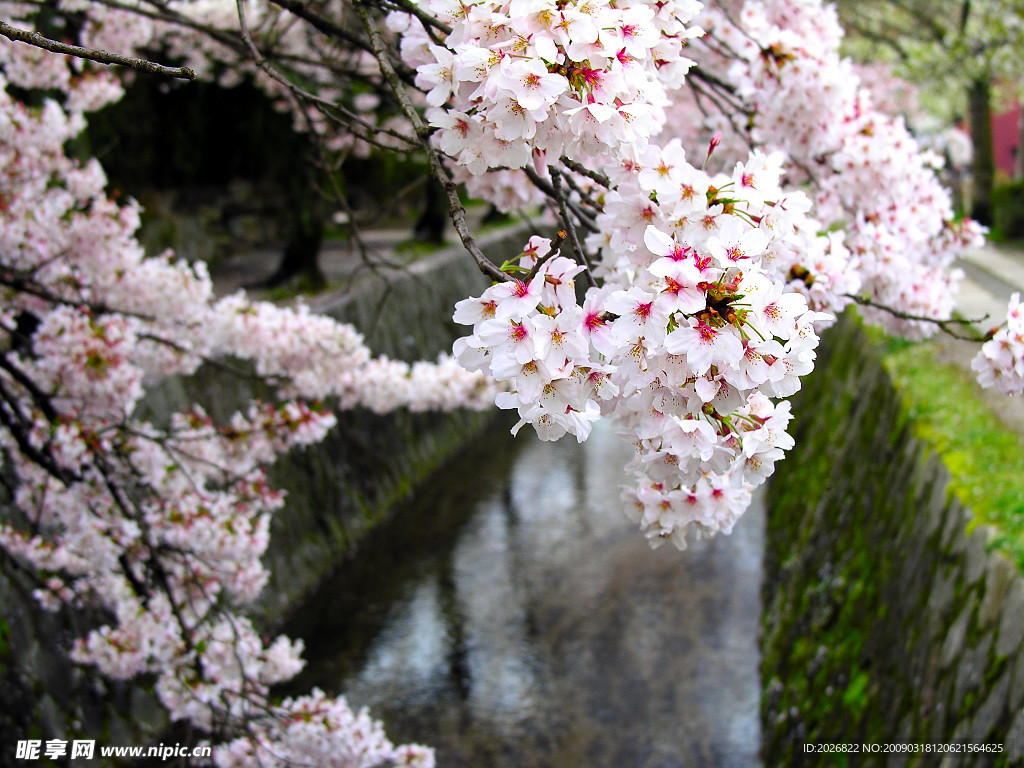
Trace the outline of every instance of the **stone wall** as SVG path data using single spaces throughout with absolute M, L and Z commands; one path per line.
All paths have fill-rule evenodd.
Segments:
M 414 414 L 402 411 L 382 417 L 361 409 L 339 414 L 339 424 L 323 443 L 288 455 L 272 470 L 272 482 L 288 491 L 286 507 L 273 518 L 271 547 L 265 558 L 273 575 L 253 616 L 269 632 L 351 550 L 366 531 L 387 517 L 394 504 L 494 420 L 494 411 Z M 65 652 L 73 638 L 84 633 L 89 617 L 53 615 L 38 609 L 26 580 L 6 566 L 0 581 L 0 767 L 11 763 L 16 738 L 71 738 L 77 733 L 105 744 L 140 744 L 165 725 L 162 710 L 144 687 L 103 682 L 67 661 Z M 386 282 L 372 280 L 353 292 L 318 298 L 316 309 L 361 328 L 373 353 L 405 359 L 432 359 L 450 347 L 459 330 L 450 320 L 455 301 L 485 289 L 487 281 L 460 248 L 450 248 L 424 258 Z M 259 391 L 252 382 L 206 368 L 193 377 L 165 382 L 149 394 L 143 410 L 155 418 L 190 401 L 203 402 L 214 417 L 225 418 Z M 500 261 L 520 251 L 528 235 L 518 228 L 508 228 L 480 241 L 484 252 Z
M 912 433 L 879 355 L 855 320 L 848 314 L 827 336 L 816 369 L 794 401 L 796 448 L 778 466 L 769 490 L 762 649 L 764 765 L 846 765 L 844 756 L 808 753 L 806 744 L 848 744 L 858 751 L 857 766 L 936 765 L 935 757 L 876 755 L 865 760 L 866 744 L 1001 744 L 1003 754 L 961 754 L 940 763 L 961 766 L 1024 765 L 1024 583 L 1016 567 L 998 552 L 987 552 L 988 529 L 970 525 L 970 515 L 947 493 L 947 470 Z

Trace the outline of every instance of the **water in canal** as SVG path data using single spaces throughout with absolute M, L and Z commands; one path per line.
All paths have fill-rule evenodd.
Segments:
M 759 765 L 758 634 L 763 514 L 758 506 L 747 513 L 731 535 L 697 543 L 681 553 L 668 546 L 652 552 L 618 505 L 623 466 L 631 449 L 600 428 L 585 444 L 538 442 L 524 430 L 513 444 L 474 450 L 453 464 L 392 524 L 376 532 L 356 560 L 346 564 L 291 620 L 287 632 L 304 638 L 310 663 L 294 687 L 296 693 L 314 686 L 346 695 L 353 706 L 369 706 L 394 741 L 427 743 L 436 747 L 439 768 L 735 768 Z

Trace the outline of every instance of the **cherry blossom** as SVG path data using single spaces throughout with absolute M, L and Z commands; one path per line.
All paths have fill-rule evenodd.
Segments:
M 0 522 L 0 547 L 40 576 L 34 593 L 45 607 L 98 606 L 109 619 L 74 642 L 72 658 L 114 679 L 149 674 L 167 711 L 211 735 L 217 765 L 432 766 L 429 748 L 391 744 L 370 714 L 320 692 L 277 702 L 270 688 L 301 669 L 301 645 L 283 637 L 264 641 L 243 612 L 268 581 L 260 558 L 269 543 L 270 517 L 286 503 L 265 472 L 282 452 L 321 441 L 344 409 L 513 409 L 542 439 L 585 438 L 602 417 L 636 450 L 623 492 L 624 507 L 652 545 L 729 532 L 793 442 L 789 397 L 813 368 L 819 334 L 849 303 L 860 303 L 865 319 L 915 339 L 932 333 L 951 312 L 958 276 L 951 264 L 983 234 L 973 221 L 957 221 L 937 177 L 938 157 L 922 150 L 901 121 L 882 114 L 839 49 L 841 34 L 834 12 L 818 0 L 666 1 L 428 0 L 380 18 L 366 4 L 234 2 L 98 3 L 63 0 L 47 8 L 47 23 L 85 46 L 131 56 L 160 51 L 226 86 L 249 76 L 329 154 L 384 148 L 422 151 L 445 189 L 462 242 L 492 283 L 454 307 L 454 321 L 468 329 L 447 357 L 412 363 L 374 356 L 357 329 L 298 306 L 284 307 L 237 294 L 217 300 L 205 266 L 145 252 L 136 240 L 139 204 L 110 199 L 99 162 L 70 160 L 64 147 L 84 129 L 87 114 L 120 97 L 120 80 L 97 65 L 13 42 L 0 44 L 0 255 L 0 451 L 18 515 Z M 198 402 L 155 424 L 139 406 L 149 386 L 227 358 L 269 383 L 271 395 L 218 422 Z M 536 235 L 498 266 L 480 256 L 449 178 L 506 211 L 543 204 L 555 239 Z M 994 330 L 972 364 L 982 384 L 1013 394 L 1024 390 L 1024 323 L 1017 295 L 1004 325 Z M 39 4 L 6 2 L 3 18 L 28 31 L 40 20 Z M 30 107 L 11 94 L 37 94 Z

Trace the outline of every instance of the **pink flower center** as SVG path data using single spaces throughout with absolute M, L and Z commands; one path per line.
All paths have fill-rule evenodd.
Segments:
M 693 250 L 688 247 L 684 247 L 674 242 L 672 248 L 668 255 L 673 261 L 681 261 L 687 259 Z
M 585 67 L 581 69 L 580 74 L 584 83 L 591 88 L 600 85 L 603 75 L 602 71 Z

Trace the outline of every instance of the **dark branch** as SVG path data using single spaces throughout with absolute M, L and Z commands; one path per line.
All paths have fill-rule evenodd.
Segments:
M 145 60 L 59 42 L 45 37 L 38 33 L 13 27 L 0 20 L 0 34 L 14 41 L 22 42 L 55 53 L 64 54 L 105 64 L 125 66 L 143 72 L 193 81 L 198 76 L 188 67 L 169 67 Z
M 992 337 L 992 333 L 984 334 L 974 329 L 974 324 L 983 322 L 988 319 L 988 315 L 978 319 L 952 318 L 942 320 L 904 312 L 876 302 L 864 295 L 844 294 L 845 297 L 850 299 L 859 305 L 866 306 L 884 311 L 897 318 L 910 321 L 923 322 L 935 325 L 946 334 L 958 339 L 975 342 L 983 342 L 988 340 Z M 969 335 L 955 330 L 956 326 L 969 329 L 974 332 Z
M 571 170 L 588 178 L 607 189 L 610 189 L 612 185 L 608 177 L 602 173 L 587 168 L 580 163 L 569 158 L 563 155 L 560 159 L 561 163 Z
M 588 284 L 592 287 L 596 286 L 596 281 L 593 275 L 590 263 L 579 239 L 574 222 L 567 209 L 565 194 L 562 185 L 562 177 L 558 169 L 553 166 L 549 166 L 549 171 L 551 175 L 554 196 L 559 208 L 560 215 L 569 233 L 571 242 L 577 259 L 580 264 L 584 266 Z
M 430 143 L 430 130 L 410 100 L 396 71 L 387 55 L 384 41 L 363 1 L 355 3 L 356 10 L 368 34 L 373 52 L 377 57 L 381 71 L 404 115 L 409 121 L 427 153 L 432 175 L 444 188 L 449 205 L 451 220 L 464 246 L 484 274 L 495 281 L 508 281 L 512 279 L 484 256 L 468 227 L 465 208 L 460 201 L 456 184 L 452 181 L 442 164 L 438 152 Z

